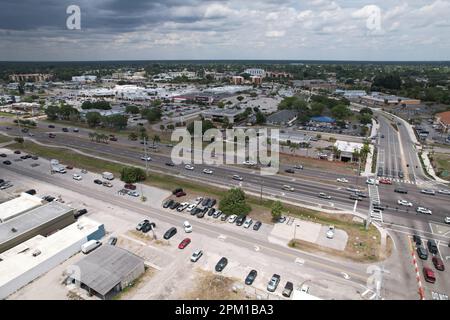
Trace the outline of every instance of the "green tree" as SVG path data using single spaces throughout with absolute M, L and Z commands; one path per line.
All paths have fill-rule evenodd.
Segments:
M 46 108 L 45 113 L 47 115 L 47 119 L 53 121 L 58 119 L 59 111 L 59 107 L 55 105 L 51 105 Z
M 246 215 L 251 211 L 251 207 L 246 203 L 245 198 L 245 194 L 243 190 L 239 188 L 232 188 L 225 193 L 224 197 L 220 200 L 219 205 L 220 210 L 227 215 L 233 215 L 231 214 L 240 215 Z
M 331 112 L 334 118 L 335 118 L 338 120 L 343 120 L 347 118 L 351 115 L 351 113 L 350 109 L 346 106 L 342 104 L 341 104 L 334 106 L 331 110 Z
M 259 124 L 264 124 L 266 122 L 266 118 L 264 114 L 262 112 L 258 111 L 256 114 L 256 123 Z
M 93 140 L 94 142 L 94 140 L 96 137 L 97 133 L 91 132 L 90 131 L 88 135 L 92 142 Z
M 271 213 L 273 221 L 275 221 L 279 219 L 281 217 L 284 210 L 284 208 L 282 204 L 279 200 L 276 200 L 272 205 L 271 209 Z
M 138 139 L 138 135 L 134 132 L 132 132 L 128 135 L 128 139 L 132 141 L 136 141 Z
M 203 120 L 202 123 L 202 134 L 204 134 L 208 129 L 215 128 L 214 124 L 209 120 Z M 191 122 L 187 127 L 187 129 L 192 136 L 194 133 L 194 122 Z
M 140 111 L 138 106 L 132 105 L 127 105 L 126 108 L 126 113 L 134 114 L 138 114 Z
M 160 130 L 163 131 L 167 128 L 162 124 L 160 126 Z
M 175 128 L 176 127 L 172 124 L 168 124 L 167 127 L 168 130 L 174 130 Z
M 102 118 L 99 112 L 89 112 L 87 113 L 86 114 L 86 121 L 87 123 L 90 127 L 94 127 L 98 126 L 101 122 Z
M 146 175 L 143 169 L 135 167 L 123 167 L 121 171 L 121 180 L 125 182 L 126 183 L 133 183 L 141 181 L 143 181 L 146 179 Z
M 154 135 L 153 140 L 153 146 L 156 146 L 154 145 L 160 143 L 161 140 L 159 135 Z
M 220 108 L 223 109 L 225 105 L 226 104 L 222 101 L 219 101 L 217 105 L 219 109 Z

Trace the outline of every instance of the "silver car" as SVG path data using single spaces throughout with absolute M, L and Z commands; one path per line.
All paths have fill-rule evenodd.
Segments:
M 270 292 L 274 292 L 275 291 L 277 287 L 280 282 L 280 275 L 276 274 L 273 274 L 273 275 L 269 282 L 267 286 L 267 290 Z

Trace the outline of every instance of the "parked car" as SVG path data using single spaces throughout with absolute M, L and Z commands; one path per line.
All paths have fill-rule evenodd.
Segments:
M 176 165 L 172 162 L 166 162 L 165 165 L 167 166 L 171 166 L 172 167 Z
M 113 236 L 109 238 L 108 243 L 110 245 L 115 246 L 117 242 L 118 239 L 116 239 L 118 238 Z
M 222 215 L 222 211 L 218 210 L 214 212 L 216 213 L 213 214 L 213 218 L 217 219 L 218 218 Z M 223 216 L 225 216 L 224 214 Z
M 127 189 L 132 190 L 136 190 L 136 185 L 129 183 L 128 183 L 124 185 L 124 188 Z
M 436 280 L 434 272 L 429 268 L 424 266 L 423 271 L 425 281 L 431 283 L 435 283 Z
M 442 189 L 441 189 L 437 191 L 439 192 L 437 193 L 448 195 L 450 195 L 450 190 Z
M 144 224 L 141 229 L 141 230 L 143 233 L 147 233 L 148 232 L 154 228 L 155 228 L 155 223 L 151 222 L 146 222 L 148 223 L 144 223 Z
M 257 276 L 257 271 L 255 270 L 251 270 L 245 279 L 245 284 L 247 285 L 251 285 L 253 283 Z
M 82 176 L 81 176 L 77 174 L 73 174 L 72 178 L 75 180 L 80 181 L 82 180 Z
M 180 204 L 180 203 L 175 201 L 168 207 L 172 210 L 173 210 L 177 208 Z
M 332 239 L 334 238 L 335 228 L 334 226 L 329 226 L 329 228 L 327 232 L 326 231 L 326 236 L 328 239 Z
M 15 149 L 14 154 L 21 154 L 21 151 L 20 150 L 16 150 Z
M 194 209 L 193 207 L 193 211 L 192 209 L 190 213 L 193 217 L 194 216 L 198 214 L 201 212 L 201 209 L 197 207 L 196 207 Z
M 256 221 L 254 225 L 253 226 L 253 230 L 255 230 L 255 231 L 259 230 L 262 224 L 261 221 Z
M 104 186 L 110 188 L 114 186 L 110 183 L 111 182 L 105 181 L 101 184 Z
M 445 267 L 443 262 L 442 259 L 436 256 L 435 255 L 432 259 L 432 261 L 436 269 L 440 271 L 445 271 Z
M 180 197 L 186 196 L 186 192 L 182 191 L 178 192 L 174 195 L 179 198 Z
M 435 195 L 435 191 L 430 189 L 422 189 L 420 192 L 424 194 L 431 195 Z
M 283 290 L 282 295 L 289 298 L 291 295 L 293 291 L 293 283 L 289 281 L 288 282 L 287 281 Z
M 273 275 L 269 282 L 267 286 L 267 290 L 270 292 L 274 292 L 276 289 L 280 281 L 280 275 L 276 274 L 273 274 Z
M 3 158 L 7 157 L 7 154 L 3 153 L 1 155 L 0 153 L 0 157 L 4 157 Z
M 172 193 L 174 195 L 175 195 L 180 192 L 183 192 L 183 189 L 181 188 L 177 188 L 173 190 Z
M 163 208 L 169 208 L 174 202 L 174 200 L 170 199 L 168 200 L 166 200 L 163 205 Z
M 416 212 L 424 214 L 432 215 L 432 211 L 431 210 L 424 207 L 417 207 Z
M 253 222 L 254 221 L 250 218 L 249 218 L 247 219 L 246 219 L 243 225 L 243 227 L 248 229 L 251 225 Z
M 228 261 L 226 257 L 222 257 L 216 265 L 215 268 L 216 271 L 219 272 L 223 271 L 223 270 L 226 266 L 228 263 Z
M 141 195 L 136 191 L 134 191 L 130 190 L 129 192 L 128 190 L 128 195 L 132 196 L 133 197 L 138 197 Z
M 102 185 L 103 183 L 101 180 L 97 179 L 95 179 L 94 182 L 95 184 Z
M 138 231 L 141 231 L 142 227 L 146 224 L 149 223 L 149 220 L 146 219 L 144 220 L 137 224 L 139 225 L 136 226 L 136 230 Z
M 242 226 L 246 219 L 246 215 L 243 215 L 239 216 L 236 220 L 236 225 L 238 226 Z
M 205 209 L 208 210 L 208 208 L 204 208 L 203 211 L 201 208 L 200 211 L 196 216 L 198 217 L 196 218 L 203 218 L 205 215 L 206 214 Z
M 242 181 L 243 179 L 241 176 L 237 175 L 233 175 L 232 178 L 233 180 Z
M 3 164 L 7 165 L 11 165 L 12 164 L 11 161 L 7 160 L 3 161 Z
M 421 245 L 422 243 L 421 237 L 418 235 L 413 235 L 413 240 L 417 246 Z
M 186 238 L 182 240 L 178 246 L 179 249 L 183 249 L 191 243 L 191 239 L 190 238 Z
M 409 192 L 405 189 L 401 188 L 397 188 L 393 190 L 395 191 L 394 192 L 403 194 L 407 194 Z
M 234 223 L 238 217 L 236 216 L 238 215 L 230 215 L 227 221 L 230 223 Z
M 427 260 L 428 256 L 428 254 L 427 249 L 422 246 L 417 246 L 417 250 L 416 250 L 418 255 L 420 259 L 425 260 Z
M 191 256 L 190 260 L 192 261 L 190 262 L 197 262 L 203 254 L 203 251 L 201 250 L 196 250 Z
M 438 254 L 438 247 L 435 241 L 436 240 L 430 239 L 427 241 L 427 245 L 429 250 L 432 254 Z
M 175 227 L 171 227 L 171 228 L 167 230 L 163 237 L 163 238 L 167 240 L 174 236 L 177 232 L 177 229 Z
M 292 169 L 285 169 L 284 171 L 287 173 L 293 174 L 296 172 Z
M 207 213 L 208 216 L 213 216 L 216 211 L 216 209 L 212 208 L 210 208 Z

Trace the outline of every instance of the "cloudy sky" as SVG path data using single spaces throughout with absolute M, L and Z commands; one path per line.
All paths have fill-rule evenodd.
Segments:
M 150 0 L 0 0 L 0 60 L 70 60 L 199 59 L 282 59 L 343 60 L 450 60 L 450 0 L 334 0 Z M 68 30 L 66 22 L 70 15 L 65 12 L 69 5 L 78 5 L 81 12 L 81 30 Z

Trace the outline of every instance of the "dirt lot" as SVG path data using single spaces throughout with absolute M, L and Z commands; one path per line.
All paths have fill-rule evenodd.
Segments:
M 281 154 L 280 159 L 281 163 L 286 164 L 296 165 L 297 164 L 301 164 L 309 168 L 319 169 L 331 171 L 335 173 L 339 173 L 349 175 L 355 175 L 355 171 L 358 167 L 357 164 L 351 163 L 347 163 L 339 161 L 332 161 L 332 162 L 325 160 L 315 159 L 310 157 L 306 157 L 286 154 Z

